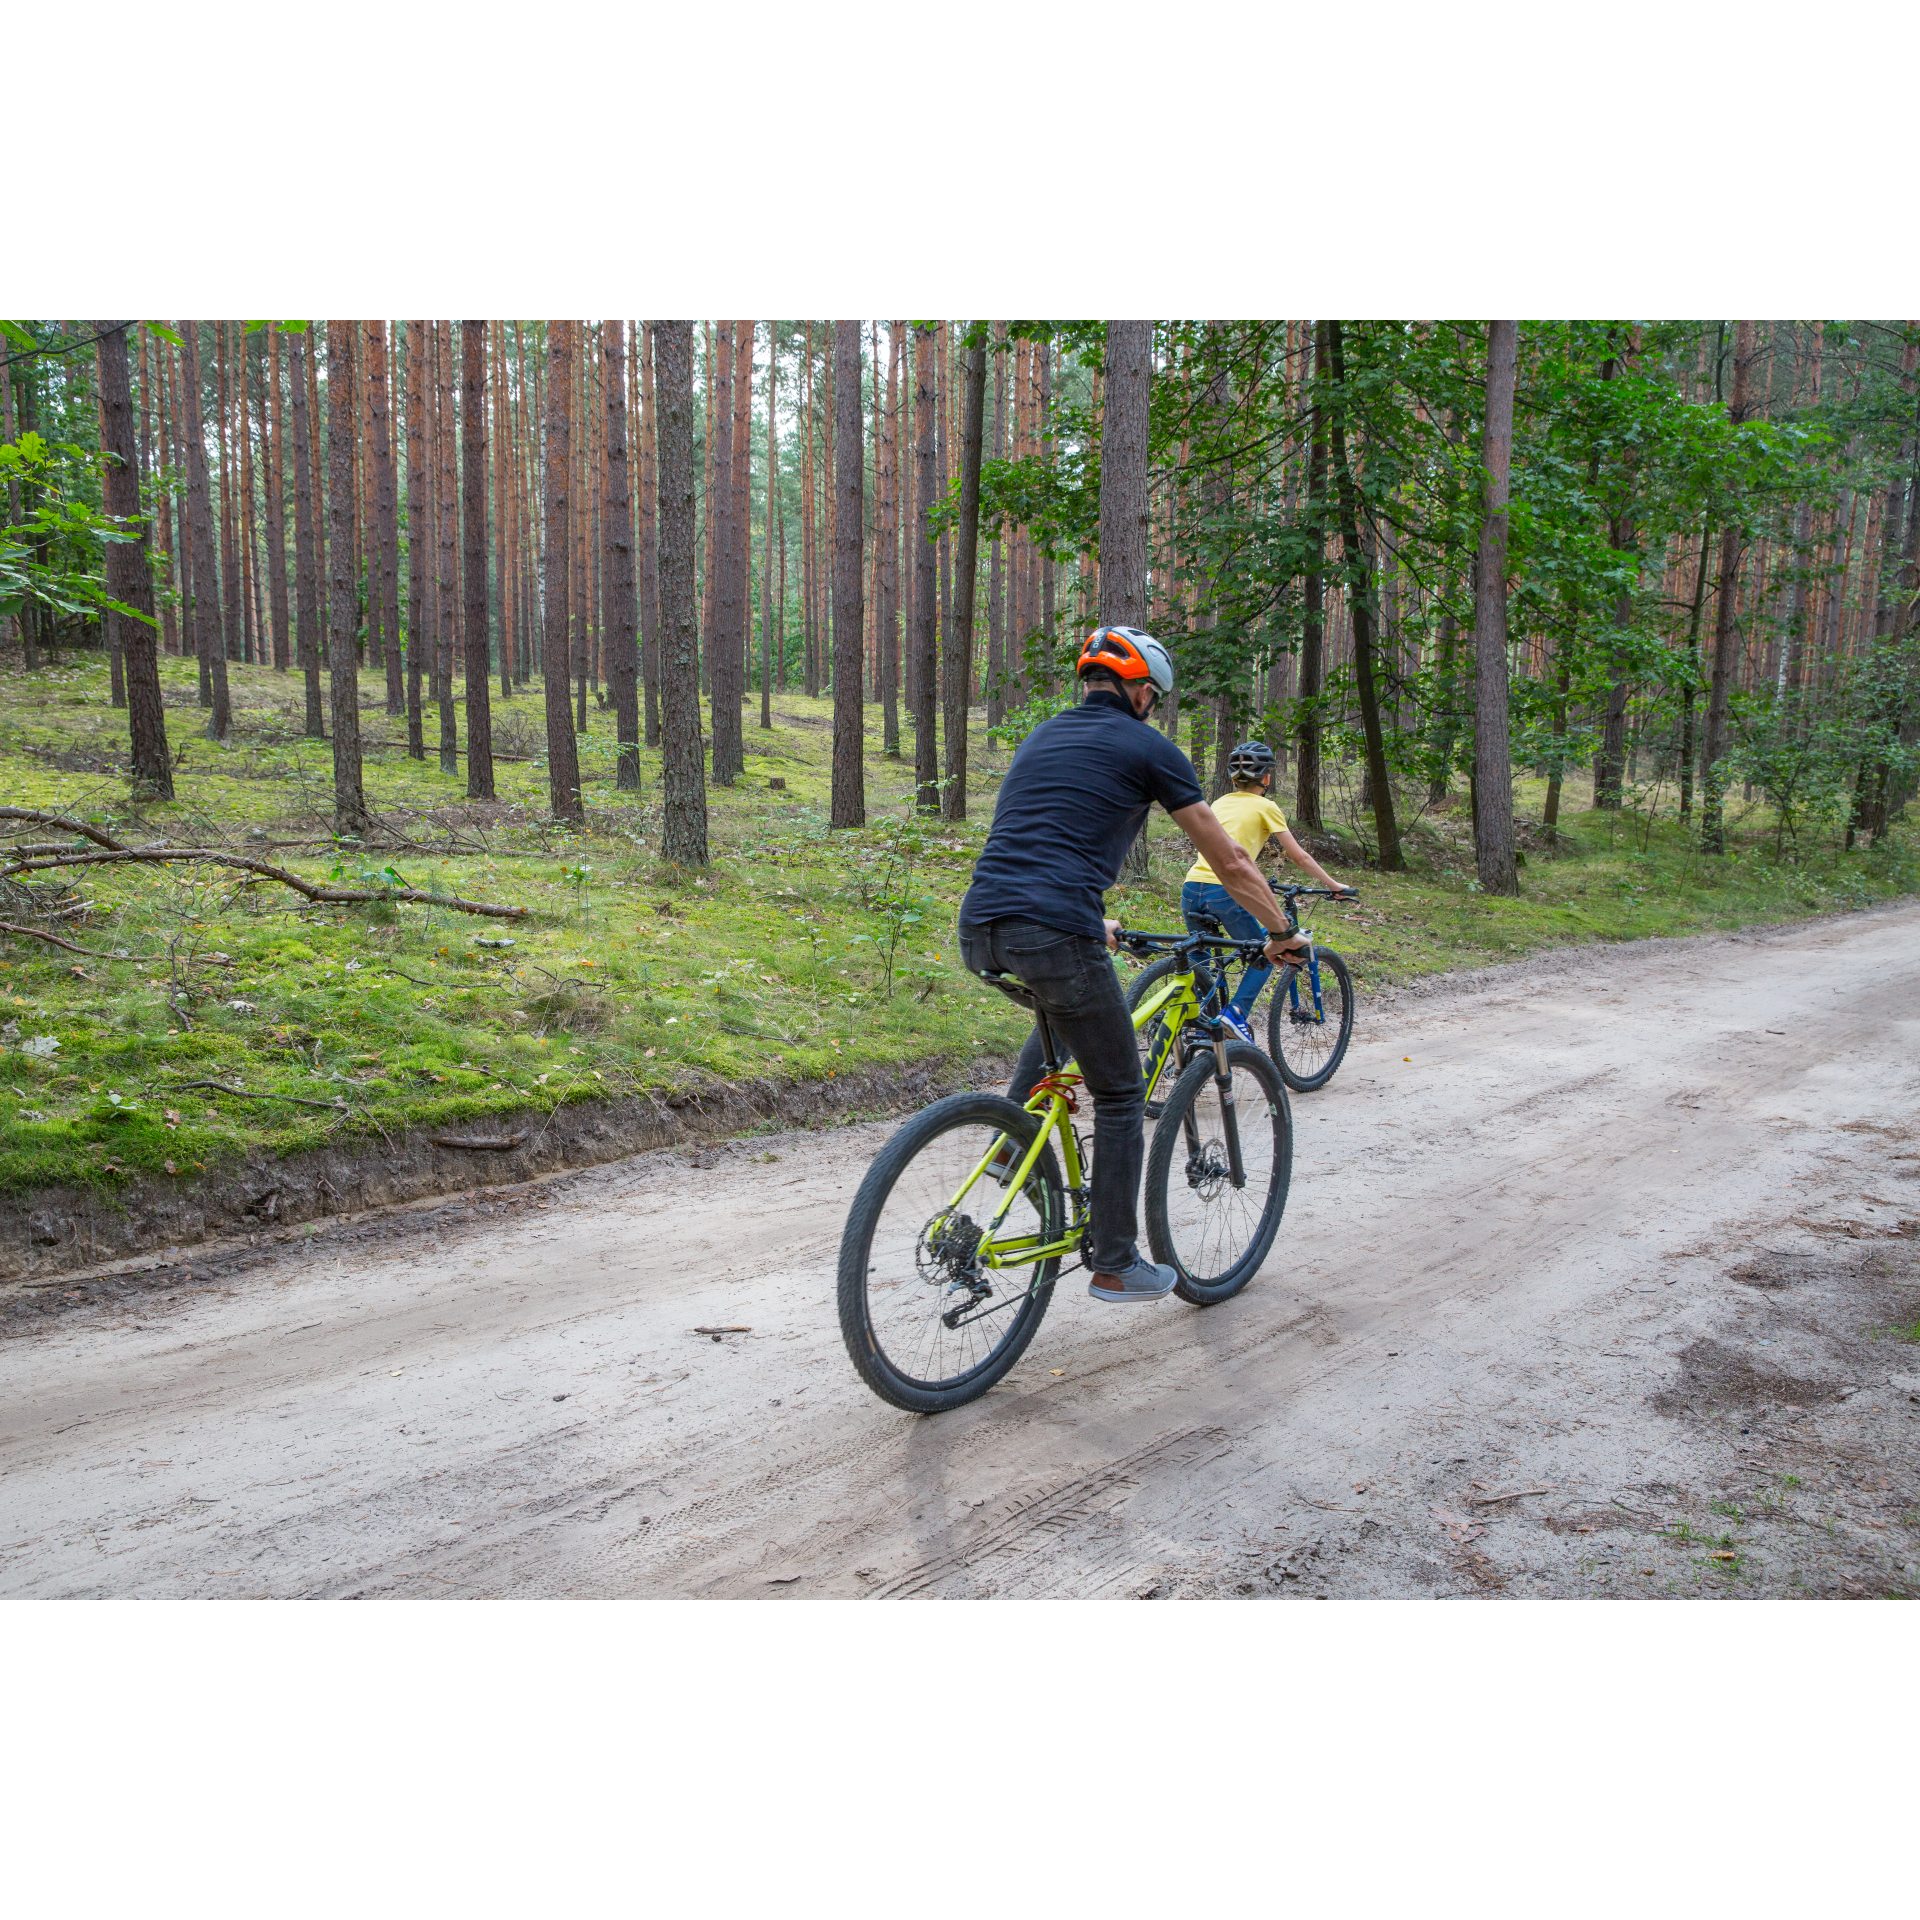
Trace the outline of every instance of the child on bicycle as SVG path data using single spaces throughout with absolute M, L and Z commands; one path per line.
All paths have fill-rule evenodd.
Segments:
M 1290 832 L 1284 815 L 1269 795 L 1278 764 L 1273 750 L 1260 741 L 1245 741 L 1234 748 L 1227 761 L 1234 789 L 1213 802 L 1213 812 L 1234 842 L 1257 860 L 1272 840 L 1277 840 L 1283 854 L 1329 890 L 1350 894 L 1354 891 L 1330 877 Z M 1208 921 L 1218 921 L 1234 939 L 1261 938 L 1262 926 L 1223 888 L 1205 857 L 1197 857 L 1184 880 L 1181 905 L 1188 929 L 1209 932 Z M 1267 966 L 1247 967 L 1223 1016 L 1226 1023 L 1241 1039 L 1253 1043 L 1249 1018 L 1273 970 Z

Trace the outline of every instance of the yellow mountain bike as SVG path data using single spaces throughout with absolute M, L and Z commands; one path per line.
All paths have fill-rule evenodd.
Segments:
M 949 1410 L 986 1393 L 1020 1359 L 1046 1311 L 1062 1261 L 1081 1252 L 1088 1221 L 1087 1148 L 1074 1124 L 1081 1074 L 1061 1056 L 1045 1014 L 1026 988 L 1006 974 L 984 977 L 1036 1015 L 1043 1075 L 1024 1105 L 991 1093 L 962 1093 L 937 1102 L 904 1124 L 876 1157 L 853 1201 L 843 1235 L 837 1278 L 841 1328 L 855 1369 L 882 1400 L 917 1413 Z M 1166 937 L 1123 931 L 1118 941 L 1139 958 L 1170 953 L 1177 963 L 1131 1011 L 1136 1031 L 1153 1030 L 1143 1069 L 1158 1119 L 1145 1164 L 1145 1218 L 1153 1259 L 1178 1271 L 1177 1294 L 1197 1306 L 1216 1305 L 1238 1293 L 1257 1273 L 1278 1231 L 1289 1187 L 1293 1133 L 1286 1087 L 1269 1055 L 1236 1039 L 1204 1010 L 1212 985 L 1208 954 L 1239 955 L 1246 943 L 1197 935 Z

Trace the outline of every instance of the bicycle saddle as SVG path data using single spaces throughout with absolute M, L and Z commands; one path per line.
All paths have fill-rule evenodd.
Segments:
M 1038 1011 L 1038 1003 L 1031 990 L 1015 977 L 1003 972 L 983 971 L 977 976 L 988 984 L 997 988 L 1017 1003 L 1031 1010 Z

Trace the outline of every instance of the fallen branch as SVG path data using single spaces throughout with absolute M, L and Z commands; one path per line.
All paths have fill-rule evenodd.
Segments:
M 255 874 L 285 885 L 315 904 L 371 904 L 385 902 L 430 904 L 485 917 L 520 920 L 529 917 L 529 908 L 476 902 L 414 888 L 351 889 L 329 887 L 305 880 L 280 866 L 243 856 L 197 848 L 115 848 L 95 853 L 74 853 L 16 861 L 0 870 L 0 878 L 42 870 L 127 863 L 199 862 Z
M 252 1100 L 275 1100 L 337 1112 L 349 1110 L 349 1103 L 343 1100 L 324 1101 L 269 1092 L 256 1093 L 224 1083 L 208 1080 L 175 1083 L 167 1089 L 174 1092 L 202 1089 L 217 1091 L 235 1097 Z
M 0 921 L 0 933 L 16 934 L 41 940 L 65 950 L 98 959 L 116 956 L 101 955 L 50 932 L 14 923 Z
M 525 1141 L 527 1134 L 524 1130 L 507 1137 L 494 1136 L 466 1138 L 430 1136 L 430 1144 L 440 1148 L 469 1151 L 505 1152 L 515 1149 Z
M 1470 1503 L 1478 1507 L 1503 1503 L 1552 1491 L 1549 1487 L 1536 1488 L 1474 1498 Z
M 14 820 L 42 825 L 59 826 L 94 842 L 104 848 L 125 852 L 125 843 L 119 841 L 98 828 L 67 815 L 32 809 L 0 806 L 0 820 Z

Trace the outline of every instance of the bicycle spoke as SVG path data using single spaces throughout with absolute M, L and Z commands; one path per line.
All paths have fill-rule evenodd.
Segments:
M 1001 1138 L 991 1127 L 974 1124 L 954 1127 L 926 1142 L 900 1171 L 880 1207 L 868 1256 L 867 1294 L 870 1331 L 882 1355 L 901 1376 L 930 1390 L 951 1384 L 990 1360 L 1013 1324 L 1004 1310 L 1025 1304 L 1038 1271 L 1033 1264 L 989 1269 L 972 1258 L 1006 1194 L 1003 1185 L 984 1175 L 954 1208 L 952 1203 L 970 1173 Z M 1036 1171 L 992 1232 L 996 1246 L 1024 1240 L 1037 1247 L 1049 1239 L 1049 1221 L 1035 1202 L 1042 1188 Z

